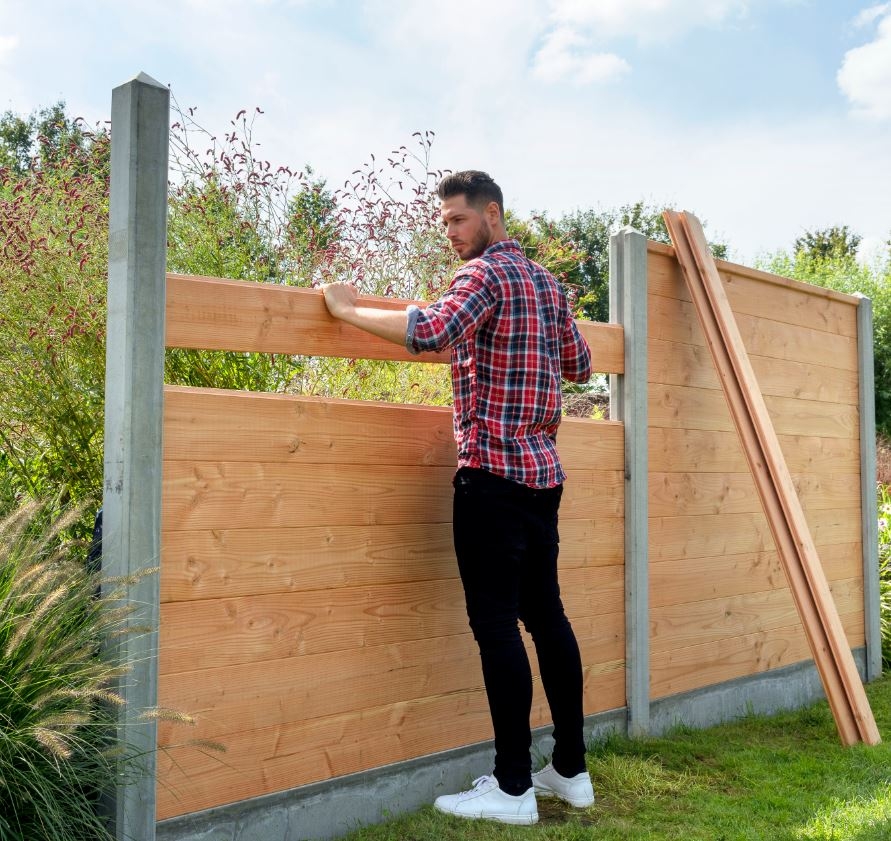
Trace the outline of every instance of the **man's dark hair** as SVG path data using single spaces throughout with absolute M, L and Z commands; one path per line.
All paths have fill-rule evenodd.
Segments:
M 459 195 L 464 195 L 468 204 L 481 211 L 492 201 L 497 202 L 502 220 L 504 216 L 504 204 L 502 190 L 492 178 L 485 172 L 474 170 L 464 170 L 445 176 L 440 182 L 436 191 L 441 201 Z

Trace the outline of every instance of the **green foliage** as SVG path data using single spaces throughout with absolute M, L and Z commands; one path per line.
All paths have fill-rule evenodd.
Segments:
M 52 168 L 67 158 L 70 166 L 72 147 L 82 152 L 92 144 L 94 135 L 84 129 L 80 121 L 70 119 L 65 112 L 65 103 L 60 101 L 54 105 L 32 113 L 29 117 L 25 118 L 8 111 L 0 117 L 0 168 L 9 168 L 17 176 L 36 170 Z
M 76 501 L 95 495 L 101 486 L 108 195 L 108 134 L 81 134 L 20 176 L 11 167 L 0 168 L 0 344 L 5 349 L 0 359 L 0 448 L 5 475 L 0 492 L 6 501 L 21 495 Z
M 577 311 L 580 317 L 603 322 L 609 321 L 609 236 L 627 226 L 632 227 L 650 239 L 667 243 L 671 243 L 662 216 L 662 208 L 651 207 L 642 201 L 608 210 L 579 210 L 552 221 L 545 216 L 533 216 L 533 223 L 541 232 L 566 243 L 582 255 L 578 263 L 563 274 L 564 283 L 570 288 L 577 290 Z M 721 259 L 726 258 L 726 244 L 710 243 L 714 257 Z
M 879 484 L 877 504 L 878 510 L 878 556 L 880 580 L 880 599 L 882 654 L 882 661 L 883 671 L 891 671 L 891 486 Z
M 850 231 L 847 226 L 836 227 L 814 231 L 806 231 L 805 234 L 795 240 L 793 252 L 807 259 L 819 261 L 854 259 L 861 240 L 860 236 Z
M 85 841 L 110 837 L 96 811 L 98 794 L 116 784 L 119 757 L 109 749 L 115 734 L 116 708 L 122 701 L 111 689 L 112 682 L 126 671 L 100 653 L 103 639 L 124 629 L 126 610 L 109 606 L 111 597 L 97 597 L 98 582 L 71 553 L 60 537 L 79 517 L 73 508 L 64 518 L 50 519 L 48 528 L 41 529 L 50 511 L 30 502 L 0 521 L 0 841 Z

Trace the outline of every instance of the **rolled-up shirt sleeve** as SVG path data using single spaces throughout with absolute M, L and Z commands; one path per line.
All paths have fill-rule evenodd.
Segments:
M 585 340 L 581 335 L 574 320 L 570 313 L 567 317 L 561 343 L 561 373 L 564 379 L 577 383 L 587 382 L 590 378 L 592 371 L 590 348 Z
M 412 354 L 428 351 L 441 351 L 452 346 L 474 331 L 490 317 L 495 305 L 495 297 L 485 281 L 484 271 L 467 265 L 454 278 L 448 290 L 440 299 L 423 309 L 411 305 L 406 310 L 408 318 L 405 345 Z

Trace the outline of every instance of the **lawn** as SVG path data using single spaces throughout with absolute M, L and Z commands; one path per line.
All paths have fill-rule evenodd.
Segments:
M 512 841 L 580 841 L 585 838 L 600 841 L 848 841 L 888 841 L 891 837 L 891 741 L 891 675 L 867 686 L 867 693 L 884 742 L 876 747 L 841 747 L 829 709 L 825 701 L 796 712 L 769 717 L 753 716 L 706 730 L 678 729 L 662 737 L 635 741 L 617 737 L 591 746 L 587 760 L 599 801 L 586 811 L 564 807 L 556 801 L 539 799 L 540 822 L 535 826 L 519 828 L 478 821 L 468 821 L 439 814 L 430 806 L 385 824 L 361 829 L 347 836 L 347 841 Z

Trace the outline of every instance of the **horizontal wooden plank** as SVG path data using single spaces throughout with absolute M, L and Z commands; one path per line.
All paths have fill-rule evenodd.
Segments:
M 651 563 L 649 569 L 649 601 L 652 608 L 789 587 L 779 555 L 774 551 L 765 551 L 694 558 L 672 559 Z M 858 542 L 853 543 L 820 546 L 819 557 L 828 580 L 862 578 L 862 545 Z
M 271 529 L 297 525 L 312 526 L 396 524 L 405 523 L 442 523 L 451 521 L 453 468 L 374 465 L 307 464 L 299 470 L 287 464 L 236 462 L 172 462 L 163 463 L 162 528 L 166 531 L 231 528 L 254 528 L 259 522 Z M 622 516 L 624 475 L 619 471 L 568 470 L 561 510 L 562 519 Z
M 766 395 L 856 405 L 859 399 L 858 372 L 805 363 L 752 355 L 750 359 L 762 393 Z M 710 354 L 705 346 L 670 342 L 655 338 L 650 340 L 648 348 L 648 381 L 653 383 L 721 389 L 720 383 Z
M 410 640 L 453 636 L 466 632 L 467 622 L 463 591 L 457 578 L 396 584 L 342 587 L 335 590 L 281 593 L 188 602 L 169 602 L 161 604 L 159 669 L 162 673 L 219 667 L 265 659 L 279 659 L 300 654 L 315 654 L 403 642 Z M 620 566 L 560 570 L 561 594 L 569 618 L 623 612 L 624 569 Z
M 683 515 L 758 512 L 763 509 L 751 472 L 717 473 L 667 472 L 651 471 L 649 475 L 649 516 L 679 516 Z M 802 505 L 806 511 L 849 507 L 859 502 L 860 488 L 860 474 L 841 474 L 831 475 L 798 474 L 793 476 L 793 483 Z
M 791 590 L 786 587 L 671 605 L 654 606 L 650 618 L 650 649 L 654 656 L 659 652 L 701 644 L 724 638 L 744 636 L 752 633 L 796 625 L 800 620 Z M 832 598 L 840 614 L 863 609 L 863 583 L 862 578 L 837 580 L 829 584 Z
M 701 515 L 671 517 L 653 517 L 648 520 L 650 562 L 679 558 L 709 557 L 726 554 L 731 555 L 772 550 L 774 546 L 766 518 L 760 513 Z M 814 542 L 819 550 L 824 545 L 855 543 L 860 540 L 860 518 L 859 507 L 808 513 L 808 522 Z
M 166 386 L 164 404 L 164 460 L 273 462 L 299 467 L 305 464 L 345 464 L 455 466 L 457 456 L 453 436 L 452 409 L 448 408 L 211 389 L 195 389 Z M 558 447 L 565 465 L 570 468 L 622 470 L 624 465 L 623 426 L 620 422 L 565 418 L 558 433 Z
M 722 261 L 716 261 L 720 276 L 734 312 L 766 318 L 780 322 L 807 327 L 841 335 L 856 336 L 856 315 L 857 299 L 853 296 Z M 680 273 L 679 265 L 673 255 L 652 252 L 649 256 L 648 269 L 648 288 L 650 293 L 690 301 L 690 293 Z
M 651 659 L 651 698 L 656 699 L 779 668 L 812 659 L 802 625 L 798 624 L 737 637 L 728 638 L 660 653 Z M 863 645 L 863 612 L 855 610 L 840 617 L 852 649 Z
M 735 430 L 735 426 L 727 405 L 723 392 L 712 389 L 673 385 L 653 384 L 648 385 L 648 409 L 650 426 L 664 426 L 721 431 Z M 789 398 L 765 396 L 764 401 L 777 433 L 783 435 L 808 435 L 856 440 L 859 436 L 859 411 L 857 406 Z
M 739 472 L 749 469 L 736 432 L 660 427 L 651 427 L 648 431 L 648 456 L 650 469 L 656 471 Z M 827 438 L 810 435 L 780 435 L 779 440 L 786 461 L 792 473 L 808 473 L 831 476 L 836 473 L 853 473 L 859 471 L 859 441 L 851 439 Z
M 158 776 L 158 820 L 372 768 L 490 739 L 491 722 L 483 690 L 472 692 L 454 693 L 345 714 L 233 734 L 222 741 L 227 750 L 219 755 L 199 745 L 189 745 L 190 729 L 163 721 L 159 729 Z M 624 706 L 624 662 L 607 663 L 585 668 L 585 713 L 591 713 Z M 550 721 L 541 685 L 536 681 L 531 721 L 534 727 Z
M 303 464 L 368 464 L 454 466 L 456 459 L 451 408 L 262 393 L 166 386 L 164 394 L 164 460 L 274 462 L 300 469 Z
M 401 346 L 373 336 L 328 315 L 321 290 L 169 273 L 167 277 L 166 347 L 175 347 L 405 361 L 448 362 L 449 352 L 414 355 Z M 623 329 L 621 325 L 579 321 L 579 329 L 591 348 L 594 370 L 605 373 L 622 373 L 624 369 Z M 402 311 L 410 304 L 425 306 L 424 302 L 360 295 L 359 305 Z
M 450 523 L 233 529 L 162 532 L 161 598 L 163 602 L 328 589 L 341 586 L 377 585 L 457 577 Z M 618 565 L 624 564 L 624 524 L 621 518 L 568 519 L 560 523 L 560 568 Z
M 483 688 L 477 645 L 469 632 L 461 635 L 319 654 L 162 675 L 159 690 L 162 706 L 186 712 L 195 720 L 188 733 L 195 739 L 220 739 L 230 734 L 412 701 L 421 698 Z M 573 622 L 585 667 L 616 663 L 624 658 L 624 618 L 622 614 L 606 614 Z M 531 641 L 524 635 L 536 675 L 538 670 Z
M 751 355 L 809 363 L 856 372 L 858 363 L 856 338 L 794 325 L 784 324 L 740 313 L 736 320 L 746 351 Z M 683 344 L 702 345 L 706 343 L 692 303 L 651 294 L 648 299 L 648 335 L 652 338 Z

